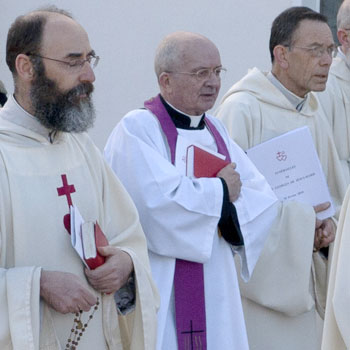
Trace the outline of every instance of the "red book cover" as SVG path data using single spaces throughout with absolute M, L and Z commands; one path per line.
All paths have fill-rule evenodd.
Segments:
M 91 254 L 86 254 L 86 252 L 85 248 L 88 244 L 84 244 L 84 237 L 83 236 L 84 253 L 85 259 L 84 259 L 89 268 L 93 270 L 101 265 L 105 263 L 105 257 L 99 254 L 97 250 L 98 246 L 99 247 L 107 246 L 109 243 L 106 237 L 97 222 L 94 224 L 94 228 L 92 236 L 93 240 L 92 240 L 90 248 L 93 250 Z M 92 256 L 91 258 L 88 256 Z
M 216 177 L 217 173 L 223 168 L 230 163 L 226 160 L 220 157 L 224 157 L 220 154 L 217 155 L 209 152 L 199 147 L 193 145 L 188 148 L 187 153 L 187 176 L 193 176 L 197 178 L 204 177 Z

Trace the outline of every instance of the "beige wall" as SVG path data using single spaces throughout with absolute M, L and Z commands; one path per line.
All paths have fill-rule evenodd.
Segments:
M 142 106 L 145 99 L 158 93 L 157 84 L 153 70 L 153 59 L 156 46 L 165 35 L 176 30 L 187 30 L 201 33 L 216 43 L 221 53 L 222 63 L 229 70 L 223 81 L 220 96 L 236 81 L 246 73 L 248 68 L 255 66 L 266 70 L 270 68 L 268 44 L 271 22 L 279 13 L 287 7 L 304 4 L 318 10 L 318 0 L 198 0 L 56 0 L 55 5 L 72 12 L 74 16 L 86 29 L 89 35 L 91 44 L 101 59 L 96 71 L 96 78 L 94 98 L 97 113 L 97 121 L 90 134 L 100 149 L 102 149 L 112 129 L 124 114 L 130 110 Z M 46 0 L 30 0 L 26 1 L 12 0 L 0 0 L 0 78 L 5 84 L 10 93 L 13 89 L 11 76 L 5 62 L 6 37 L 9 26 L 17 16 L 50 2 Z

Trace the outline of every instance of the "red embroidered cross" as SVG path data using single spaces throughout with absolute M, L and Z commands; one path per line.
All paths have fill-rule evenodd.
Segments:
M 68 206 L 70 207 L 72 204 L 72 202 L 70 194 L 75 192 L 75 188 L 74 185 L 68 185 L 67 178 L 65 174 L 61 175 L 63 186 L 59 188 L 57 188 L 58 195 L 60 196 L 65 195 L 67 196 Z
M 61 175 L 63 186 L 59 188 L 57 188 L 58 196 L 63 196 L 64 194 L 67 198 L 68 206 L 70 211 L 70 207 L 72 204 L 71 193 L 75 193 L 75 189 L 74 185 L 68 185 L 67 178 L 66 174 Z M 70 235 L 70 214 L 66 214 L 63 219 L 63 221 L 64 225 Z

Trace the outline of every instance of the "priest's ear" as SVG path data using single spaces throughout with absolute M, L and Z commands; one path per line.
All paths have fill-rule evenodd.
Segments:
M 350 38 L 349 34 L 350 34 L 348 30 L 340 28 L 337 32 L 337 36 L 340 44 L 346 49 L 349 49 L 350 47 Z
M 288 56 L 289 52 L 289 48 L 285 46 L 281 45 L 276 45 L 273 50 L 274 58 L 274 64 L 276 64 L 282 68 L 282 69 L 286 69 L 289 67 Z
M 165 92 L 170 92 L 171 90 L 171 80 L 170 73 L 166 72 L 163 72 L 159 75 L 158 82 L 161 90 Z
M 29 56 L 24 54 L 19 54 L 16 58 L 15 65 L 17 73 L 17 76 L 21 79 L 28 82 L 32 80 L 34 76 L 34 69 L 31 61 L 30 60 Z

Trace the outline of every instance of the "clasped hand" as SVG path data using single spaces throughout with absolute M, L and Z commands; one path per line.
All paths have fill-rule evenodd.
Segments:
M 40 284 L 40 296 L 56 311 L 64 314 L 72 312 L 78 312 L 79 310 L 88 311 L 97 302 L 97 298 L 86 285 L 84 281 L 76 275 L 68 272 L 42 270 Z M 116 247 L 108 246 L 98 248 L 100 254 L 106 257 L 106 262 L 102 265 L 94 270 L 85 269 L 86 276 L 89 282 L 94 289 L 102 293 L 113 293 L 120 289 L 126 282 L 133 269 L 133 264 L 129 255 Z
M 218 172 L 217 177 L 220 177 L 225 180 L 226 183 L 228 188 L 229 194 L 229 199 L 232 203 L 233 202 L 238 199 L 238 198 L 240 194 L 242 183 L 240 179 L 240 174 L 235 170 L 236 168 L 236 164 L 234 163 L 230 163 Z
M 314 251 L 318 251 L 319 249 L 327 247 L 333 242 L 335 238 L 336 228 L 335 224 L 331 218 L 327 218 L 323 220 L 316 218 L 315 228 L 314 245 Z M 325 210 L 330 206 L 330 202 L 326 202 L 315 206 L 314 209 L 316 213 Z

